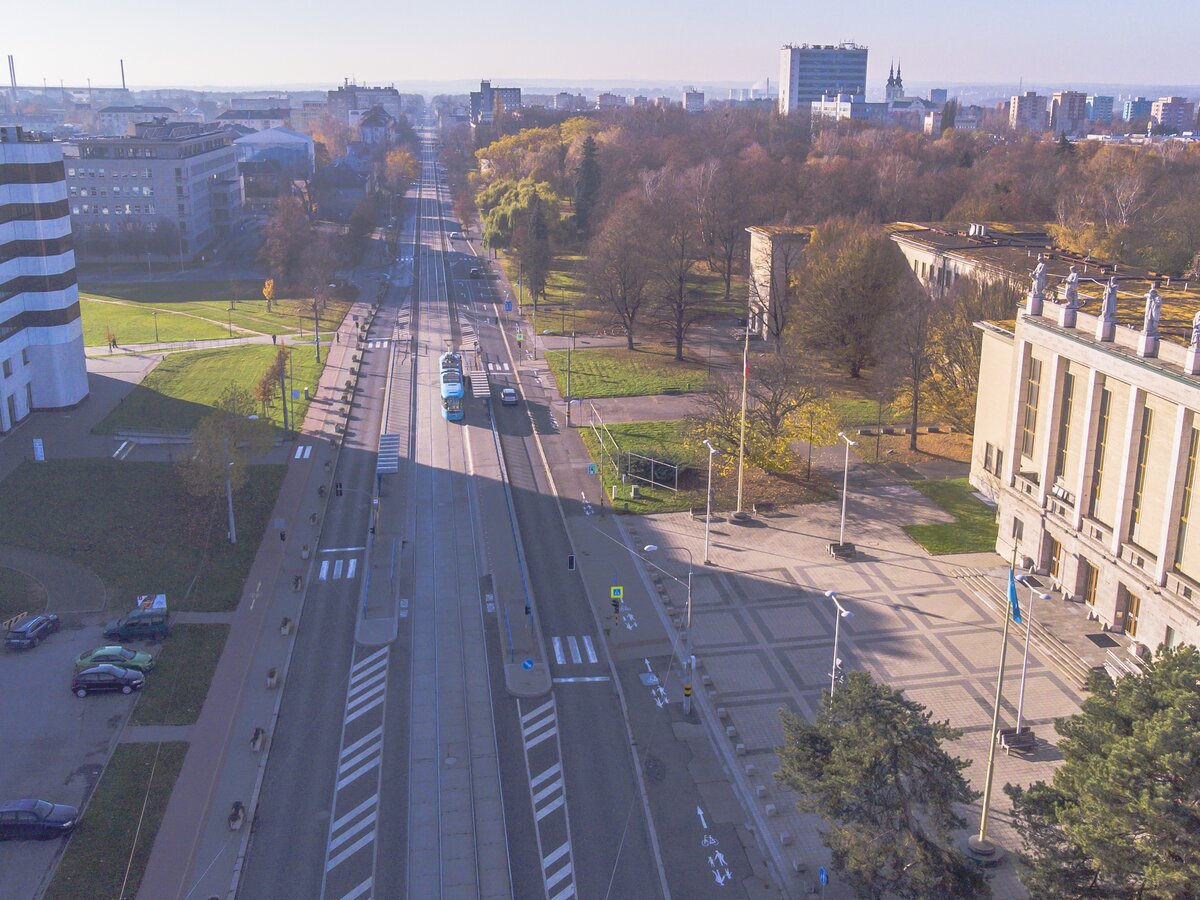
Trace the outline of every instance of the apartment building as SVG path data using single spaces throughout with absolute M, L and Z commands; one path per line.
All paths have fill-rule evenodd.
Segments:
M 1193 499 L 1200 486 L 1200 356 L 1193 335 L 1193 319 L 1200 311 L 1200 289 L 1121 265 L 1118 269 L 1053 251 L 1046 252 L 1043 295 L 1032 290 L 1010 319 L 978 323 L 983 339 L 971 473 L 972 484 L 997 503 L 999 530 L 997 552 L 1045 575 L 1052 585 L 1120 639 L 1110 668 L 1135 667 L 1138 657 L 1161 644 L 1200 643 L 1200 529 L 1190 525 L 1200 512 Z M 898 224 L 892 235 L 918 275 L 931 286 L 948 285 L 962 275 L 1029 286 L 1041 252 L 1049 246 L 1046 234 L 1003 227 Z
M 1050 114 L 1050 127 L 1055 135 L 1079 135 L 1085 133 L 1088 120 L 1088 99 L 1086 94 L 1076 91 L 1059 91 L 1052 95 Z
M 89 138 L 65 145 L 67 187 L 72 225 L 85 248 L 90 238 L 112 236 L 117 246 L 105 245 L 108 252 L 123 256 L 119 239 L 125 234 L 154 232 L 165 222 L 177 232 L 177 245 L 169 254 L 192 260 L 202 255 L 215 241 L 228 234 L 241 217 L 243 193 L 231 134 L 220 126 L 173 123 L 136 125 L 136 136 Z
M 292 111 L 287 107 L 259 108 L 260 107 L 248 108 L 239 107 L 227 110 L 219 114 L 216 121 L 223 125 L 237 125 L 258 131 L 275 128 L 290 128 Z
M 1153 102 L 1143 96 L 1135 98 L 1124 100 L 1122 104 L 1122 117 L 1124 121 L 1131 122 L 1148 118 L 1151 114 Z
M 70 218 L 61 145 L 37 140 L 18 127 L 0 127 L 0 432 L 8 432 L 34 410 L 68 408 L 80 403 L 88 394 L 88 387 Z
M 787 115 L 799 112 L 806 115 L 810 113 L 810 104 L 819 101 L 824 95 L 861 94 L 865 93 L 868 47 L 846 42 L 836 45 L 788 44 L 780 50 L 779 113 Z
M 473 124 L 491 124 L 498 106 L 502 112 L 513 112 L 520 109 L 522 103 L 521 88 L 503 87 L 493 87 L 490 81 L 481 81 L 479 91 L 470 92 L 471 120 Z
M 1047 126 L 1047 111 L 1046 98 L 1030 91 L 1020 95 L 1013 95 L 1010 100 L 1009 111 L 1010 127 L 1015 131 L 1022 132 L 1045 131 Z
M 683 98 L 682 102 L 684 111 L 688 113 L 700 113 L 704 111 L 705 105 L 705 92 L 688 89 L 683 92 Z
M 1169 130 L 1178 132 L 1191 130 L 1195 127 L 1196 119 L 1196 108 L 1194 103 L 1181 97 L 1164 97 L 1153 102 L 1151 106 L 1150 117 L 1155 124 Z
M 99 109 L 95 114 L 95 123 L 98 134 L 121 136 L 132 134 L 134 126 L 139 123 L 152 121 L 156 118 L 175 116 L 176 110 L 168 106 L 158 105 L 110 105 Z
M 1114 97 L 1105 95 L 1088 95 L 1087 100 L 1087 121 L 1104 124 L 1108 124 L 1112 122 L 1114 114 Z

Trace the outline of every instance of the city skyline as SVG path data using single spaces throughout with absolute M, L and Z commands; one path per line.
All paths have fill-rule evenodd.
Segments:
M 1200 24 L 1200 10 L 1156 0 L 1141 4 L 1136 19 L 1121 18 L 1126 9 L 1112 0 L 1091 3 L 1069 0 L 1050 7 L 1022 1 L 1009 4 L 1002 17 L 992 9 L 961 9 L 951 16 L 880 15 L 874 3 L 858 2 L 808 11 L 800 23 L 781 0 L 761 0 L 746 8 L 733 40 L 722 9 L 708 0 L 693 5 L 686 21 L 671 7 L 616 0 L 602 17 L 589 18 L 586 33 L 543 0 L 518 1 L 512 14 L 488 19 L 486 29 L 471 22 L 486 9 L 480 3 L 382 13 L 359 0 L 341 5 L 342 16 L 331 22 L 314 0 L 296 0 L 284 22 L 271 11 L 217 0 L 202 21 L 173 8 L 147 10 L 116 0 L 112 14 L 94 19 L 79 0 L 67 0 L 60 6 L 65 21 L 88 21 L 87 41 L 37 27 L 31 10 L 9 15 L 19 40 L 1 49 L 14 55 L 20 84 L 119 86 L 122 57 L 129 87 L 264 87 L 338 83 L 348 76 L 362 82 L 452 82 L 490 74 L 498 82 L 558 80 L 564 84 L 659 83 L 775 83 L 779 49 L 784 43 L 838 43 L 847 39 L 869 47 L 868 86 L 883 84 L 889 65 L 899 59 L 908 83 L 1034 84 L 1192 84 L 1197 80 L 1187 40 Z M 396 41 L 420 35 L 403 55 L 395 54 Z M 210 48 L 224 46 L 215 71 Z M 317 20 L 325 45 L 312 43 Z M 261 40 L 264 32 L 278 35 L 274 45 Z M 976 36 L 985 30 L 990 40 L 982 45 Z

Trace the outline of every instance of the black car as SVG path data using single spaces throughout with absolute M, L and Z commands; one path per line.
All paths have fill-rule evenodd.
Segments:
M 27 799 L 0 804 L 0 839 L 19 839 L 52 838 L 69 834 L 75 827 L 78 817 L 78 810 L 72 806 L 52 803 L 44 800 Z
M 61 624 L 58 616 L 53 614 L 44 614 L 35 616 L 24 620 L 9 628 L 5 640 L 5 646 L 11 649 L 25 649 L 37 646 L 43 638 L 60 630 Z
M 125 695 L 142 688 L 146 682 L 143 674 L 134 670 L 122 668 L 111 664 L 103 664 L 83 670 L 72 678 L 71 689 L 78 697 L 82 698 L 93 692 L 119 691 Z

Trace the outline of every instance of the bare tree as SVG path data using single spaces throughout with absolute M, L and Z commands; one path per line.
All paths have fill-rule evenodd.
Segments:
M 619 200 L 590 244 L 586 269 L 587 288 L 591 296 L 611 309 L 616 315 L 625 333 L 628 350 L 634 350 L 635 328 L 648 297 L 650 278 L 650 263 L 640 231 L 645 215 L 645 200 L 639 195 L 631 192 Z
M 911 450 L 917 450 L 917 430 L 920 420 L 922 397 L 931 364 L 931 336 L 935 305 L 934 294 L 911 274 L 898 280 L 891 316 L 886 323 L 887 337 L 888 366 L 893 369 L 894 379 L 907 403 L 910 413 L 909 446 Z
M 749 193 L 736 159 L 731 156 L 718 160 L 710 160 L 700 168 L 703 194 L 700 209 L 700 224 L 703 241 L 710 265 L 720 273 L 724 283 L 724 300 L 730 300 L 732 278 L 737 261 L 743 255 L 747 236 L 745 230 L 750 218 L 750 206 Z
M 653 275 L 653 290 L 660 319 L 667 327 L 673 339 L 676 360 L 684 360 L 683 350 L 688 332 L 705 315 L 707 302 L 699 287 L 695 272 L 701 247 L 700 234 L 700 174 L 697 169 L 681 173 L 658 173 L 645 179 L 644 186 L 648 203 L 646 208 L 649 214 L 646 232 Z

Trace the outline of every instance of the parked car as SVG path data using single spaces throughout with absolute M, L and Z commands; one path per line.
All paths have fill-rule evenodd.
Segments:
M 75 659 L 75 670 L 78 672 L 95 666 L 107 664 L 144 673 L 154 668 L 155 661 L 152 655 L 144 651 L 137 651 L 117 645 L 99 647 L 81 654 Z
M 145 685 L 145 677 L 142 673 L 110 664 L 105 664 L 92 667 L 77 673 L 72 680 L 71 689 L 80 699 L 91 693 L 119 691 L 124 694 L 130 694 L 135 690 L 139 690 Z
M 501 393 L 501 399 L 502 405 L 509 406 L 514 406 L 518 404 L 519 400 L 516 389 L 512 387 L 503 387 Z
M 456 240 L 461 238 L 462 236 L 460 232 L 455 231 L 451 232 L 449 236 L 451 240 Z
M 118 619 L 112 620 L 106 624 L 103 633 L 104 639 L 121 641 L 141 639 L 156 640 L 164 638 L 169 634 L 170 621 L 168 612 L 163 609 L 136 609 Z
M 469 274 L 471 278 L 477 278 L 481 277 L 481 271 L 479 267 L 474 267 L 470 269 Z
M 0 803 L 0 839 L 47 839 L 69 834 L 74 828 L 78 819 L 78 809 L 72 806 L 34 799 L 27 799 Z
M 10 627 L 5 638 L 5 647 L 12 649 L 26 649 L 35 647 L 46 637 L 61 630 L 61 623 L 59 617 L 54 614 L 43 614 L 24 619 Z

